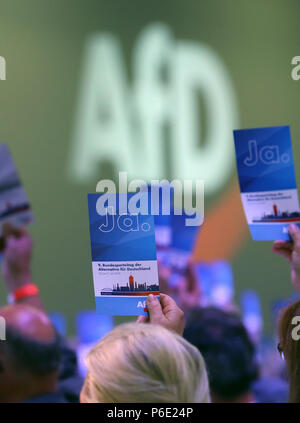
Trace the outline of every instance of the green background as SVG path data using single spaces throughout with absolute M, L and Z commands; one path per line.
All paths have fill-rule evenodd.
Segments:
M 249 127 L 291 124 L 296 172 L 299 165 L 300 141 L 299 105 L 300 83 L 291 79 L 291 58 L 300 54 L 299 34 L 300 1 L 294 0 L 205 0 L 166 0 L 162 1 L 124 0 L 0 0 L 0 55 L 5 57 L 7 62 L 7 81 L 0 81 L 0 140 L 7 143 L 11 149 L 33 207 L 36 221 L 30 230 L 33 236 L 35 245 L 33 268 L 35 281 L 39 284 L 47 309 L 66 312 L 71 333 L 75 314 L 78 310 L 94 308 L 87 212 L 86 193 L 95 191 L 96 180 L 84 185 L 71 181 L 67 172 L 83 59 L 84 46 L 87 39 L 93 32 L 109 32 L 120 38 L 129 77 L 132 73 L 131 64 L 132 49 L 137 38 L 146 25 L 156 22 L 167 23 L 176 39 L 204 42 L 215 50 L 228 68 L 237 94 L 241 127 Z M 288 266 L 283 259 L 272 256 L 270 243 L 253 243 L 248 236 L 233 261 L 237 298 L 242 290 L 250 287 L 258 290 L 263 303 L 266 329 L 271 330 L 270 306 L 272 299 L 288 295 L 292 292 L 289 280 Z M 99 168 L 99 178 L 111 176 L 111 169 Z M 221 193 L 217 192 L 213 197 L 206 197 L 206 206 L 210 207 Z M 0 302 L 5 303 L 5 290 L 0 287 Z M 231 175 L 235 177 L 234 167 Z

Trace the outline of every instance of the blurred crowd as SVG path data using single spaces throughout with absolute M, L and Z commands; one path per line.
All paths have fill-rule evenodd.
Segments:
M 8 293 L 8 304 L 0 309 L 0 316 L 6 325 L 6 339 L 0 341 L 0 402 L 160 402 L 164 403 L 179 402 L 300 402 L 300 373 L 298 366 L 300 355 L 297 326 L 300 321 L 300 301 L 293 302 L 281 310 L 278 316 L 278 327 L 273 342 L 265 345 L 258 328 L 256 332 L 249 330 L 233 300 L 216 304 L 206 302 L 201 280 L 190 257 L 183 261 L 178 271 L 167 259 L 168 249 L 158 249 L 158 260 L 161 295 L 159 299 L 151 294 L 147 298 L 148 317 L 140 316 L 136 321 L 112 326 L 105 317 L 99 320 L 98 339 L 91 339 L 83 354 L 82 345 L 66 338 L 44 307 L 37 281 L 33 280 L 31 269 L 33 242 L 27 231 L 7 224 L 3 228 L 1 243 L 2 261 L 1 266 L 3 279 Z M 300 229 L 293 224 L 288 227 L 292 242 L 275 241 L 272 250 L 290 262 L 291 273 L 286 282 L 290 279 L 296 291 L 300 294 Z M 86 336 L 91 328 L 85 326 Z M 84 354 L 84 366 L 80 363 Z

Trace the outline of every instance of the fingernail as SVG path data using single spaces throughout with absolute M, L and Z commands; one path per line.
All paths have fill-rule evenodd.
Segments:
M 289 230 L 293 232 L 295 232 L 297 230 L 297 226 L 293 223 L 289 225 Z
M 151 302 L 155 301 L 155 298 L 153 294 L 149 294 L 151 295 L 148 295 L 148 301 Z

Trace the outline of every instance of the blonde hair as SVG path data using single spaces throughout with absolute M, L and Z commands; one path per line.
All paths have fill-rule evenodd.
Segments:
M 87 358 L 88 373 L 81 394 L 81 402 L 126 403 L 133 402 L 137 403 L 158 402 L 162 403 L 193 402 L 205 403 L 210 402 L 209 387 L 204 361 L 198 350 L 182 337 L 158 325 L 130 323 L 118 326 L 107 335 L 92 349 Z

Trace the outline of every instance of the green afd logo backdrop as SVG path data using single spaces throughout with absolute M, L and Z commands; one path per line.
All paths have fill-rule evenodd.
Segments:
M 123 58 L 121 41 L 112 34 L 95 34 L 87 40 L 83 61 L 83 69 L 75 127 L 69 162 L 69 170 L 72 177 L 78 182 L 97 181 L 97 171 L 100 163 L 106 160 L 112 163 L 116 171 L 127 171 L 130 178 L 155 179 L 169 178 L 184 179 L 204 179 L 206 194 L 212 194 L 226 184 L 232 171 L 233 161 L 232 129 L 238 127 L 238 118 L 236 94 L 228 71 L 217 53 L 206 44 L 176 40 L 169 26 L 155 23 L 148 26 L 140 33 L 133 48 L 132 61 L 133 79 L 131 85 L 128 80 L 128 71 Z M 199 97 L 202 103 L 201 110 Z M 169 141 L 167 146 L 167 133 Z

